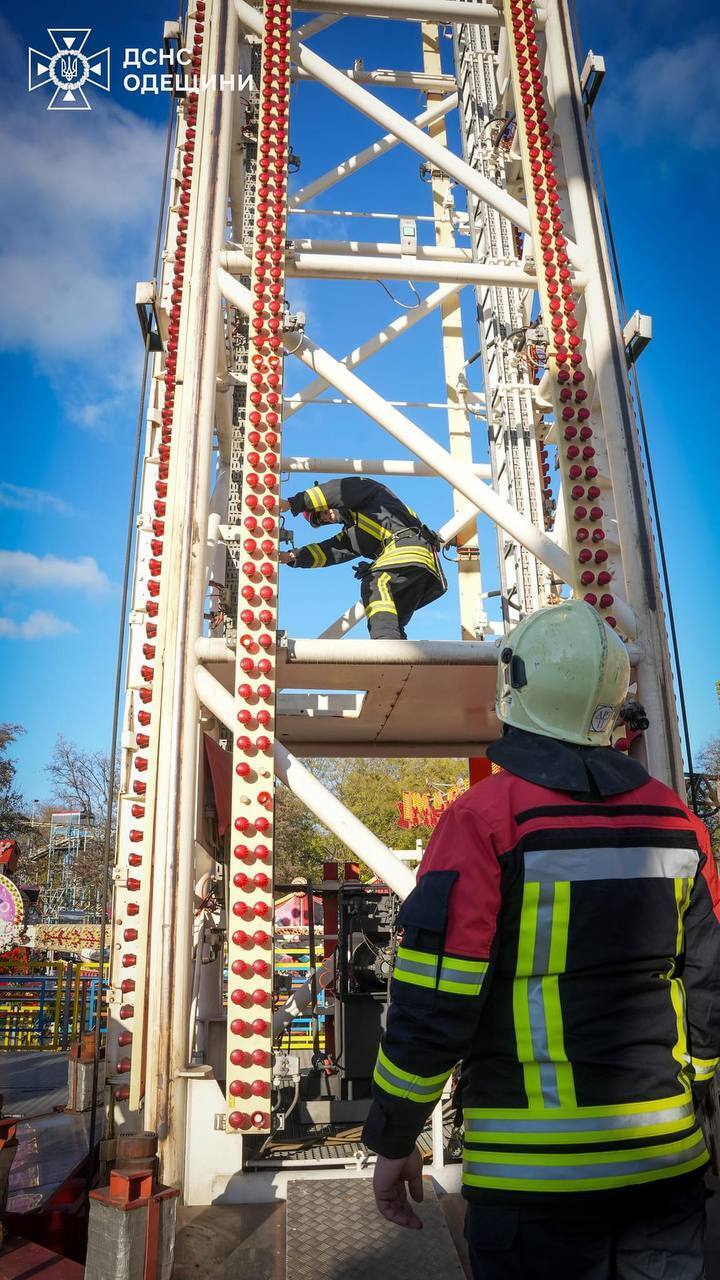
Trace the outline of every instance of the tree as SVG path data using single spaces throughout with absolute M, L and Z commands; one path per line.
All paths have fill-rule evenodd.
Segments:
M 699 757 L 699 763 L 703 776 L 698 780 L 697 791 L 698 810 L 710 833 L 716 859 L 720 860 L 720 737 L 713 737 L 705 745 Z
M 22 793 L 15 787 L 16 763 L 7 754 L 7 750 L 25 731 L 22 726 L 4 722 L 0 727 L 0 836 L 12 837 L 16 838 L 27 830 L 29 825 Z
M 467 777 L 467 762 L 458 760 L 412 759 L 343 759 L 312 761 L 312 771 L 376 836 L 391 848 L 413 849 L 419 836 L 425 844 L 430 834 L 429 828 L 403 829 L 398 826 L 398 807 L 404 791 L 420 792 L 450 789 L 460 776 Z M 322 879 L 322 861 L 336 861 L 341 864 L 354 858 L 349 849 L 320 823 L 293 794 L 283 787 L 278 790 L 276 810 L 276 878 L 286 882 L 299 875 L 316 880 Z M 362 878 L 369 878 L 373 873 L 363 865 Z
M 110 761 L 108 755 L 102 751 L 86 752 L 60 734 L 57 738 L 51 759 L 45 770 L 52 782 L 55 803 L 70 811 L 78 811 L 85 815 L 88 833 L 86 849 L 82 867 L 76 868 L 76 873 L 92 888 L 102 887 L 106 818 L 108 805 L 112 799 L 112 818 L 111 843 L 114 835 L 117 796 L 119 784 L 119 769 L 116 764 L 115 778 L 111 787 Z

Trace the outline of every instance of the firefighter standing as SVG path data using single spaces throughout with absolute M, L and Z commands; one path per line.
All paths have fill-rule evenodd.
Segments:
M 280 555 L 281 562 L 299 568 L 319 568 L 348 562 L 362 556 L 368 559 L 354 570 L 361 583 L 361 593 L 371 639 L 404 639 L 406 626 L 415 611 L 444 594 L 448 587 L 438 557 L 439 539 L 402 501 L 385 486 L 368 478 L 351 476 L 316 485 L 280 504 L 282 511 L 290 510 L 294 516 L 303 513 L 313 527 L 337 523 L 343 524 L 343 531 L 325 541 L 314 543 Z
M 420 1227 L 406 1195 L 422 1199 L 421 1160 L 415 1141 L 458 1061 L 464 1118 L 463 1194 L 468 1202 L 465 1230 L 476 1280 L 650 1280 L 699 1280 L 703 1276 L 704 1174 L 709 1159 L 695 1109 L 717 1068 L 720 1051 L 720 887 L 707 831 L 676 794 L 610 745 L 610 734 L 630 676 L 623 643 L 589 605 L 576 601 L 537 611 L 505 638 L 500 655 L 497 706 L 505 735 L 486 752 L 503 769 L 469 790 L 440 819 L 420 868 L 417 886 L 402 906 L 388 1020 L 374 1073 L 374 1098 L 363 1139 L 378 1155 L 374 1189 L 381 1214 L 401 1226 Z

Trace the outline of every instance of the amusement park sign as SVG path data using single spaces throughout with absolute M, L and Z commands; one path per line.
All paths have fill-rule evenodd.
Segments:
M 435 789 L 424 792 L 404 791 L 397 805 L 398 816 L 396 825 L 402 829 L 410 829 L 418 827 L 434 828 L 443 812 L 462 794 L 469 788 L 465 779 L 459 779 L 457 784 L 447 789 Z

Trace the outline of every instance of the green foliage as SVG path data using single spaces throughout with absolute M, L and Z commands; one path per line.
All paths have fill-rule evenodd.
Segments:
M 391 848 L 414 849 L 418 837 L 426 844 L 430 834 L 429 828 L 404 829 L 397 827 L 398 807 L 404 791 L 446 790 L 467 774 L 467 762 L 463 760 L 431 759 L 378 759 L 313 760 L 308 766 L 320 779 L 376 836 Z M 305 806 L 283 787 L 278 790 L 276 813 L 276 878 L 287 883 L 297 876 L 321 880 L 323 860 L 341 863 L 353 860 L 353 856 L 344 844 L 318 822 Z M 364 879 L 371 878 L 371 871 L 362 865 L 361 874 Z
M 20 792 L 15 786 L 16 764 L 7 754 L 8 750 L 25 730 L 20 725 L 4 723 L 0 726 L 0 836 L 17 838 L 27 830 L 28 821 L 23 798 Z

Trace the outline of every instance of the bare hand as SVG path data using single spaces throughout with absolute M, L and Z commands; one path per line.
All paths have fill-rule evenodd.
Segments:
M 290 510 L 290 506 L 289 501 L 284 499 L 280 499 L 279 506 L 280 513 L 284 513 Z
M 278 556 L 280 564 L 295 564 L 295 551 L 281 551 Z
M 422 1170 L 422 1157 L 415 1147 L 410 1155 L 401 1159 L 391 1159 L 378 1155 L 373 1180 L 373 1187 L 377 1208 L 383 1217 L 399 1226 L 417 1230 L 422 1229 L 423 1224 L 411 1207 L 407 1197 L 406 1182 L 412 1198 L 417 1204 L 423 1200 Z

